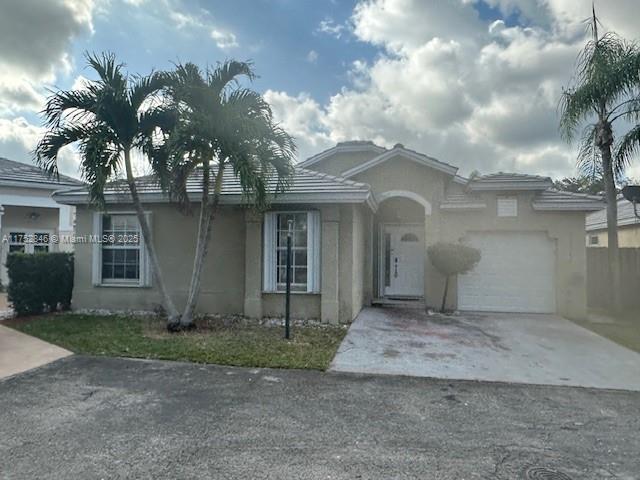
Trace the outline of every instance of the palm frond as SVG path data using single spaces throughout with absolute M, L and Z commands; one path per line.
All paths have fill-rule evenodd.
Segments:
M 78 90 L 60 91 L 55 93 L 48 98 L 44 108 L 41 112 L 45 121 L 45 126 L 52 128 L 58 128 L 64 118 L 74 122 L 81 122 L 92 119 L 96 112 L 97 106 L 97 99 L 94 93 L 89 90 L 82 89 Z
M 626 168 L 631 165 L 634 159 L 640 158 L 640 124 L 634 127 L 621 138 L 615 149 L 614 160 L 614 168 L 617 175 L 622 176 Z
M 38 143 L 34 151 L 36 163 L 39 167 L 45 170 L 50 174 L 56 176 L 58 175 L 58 169 L 57 160 L 60 149 L 66 146 L 82 140 L 92 135 L 95 127 L 91 125 L 85 125 L 79 124 L 56 128 L 45 133 Z
M 209 87 L 219 94 L 227 88 L 231 84 L 237 85 L 238 77 L 245 76 L 252 82 L 256 77 L 252 62 L 244 62 L 232 60 L 228 60 L 216 66 L 217 68 L 207 72 L 207 82 Z

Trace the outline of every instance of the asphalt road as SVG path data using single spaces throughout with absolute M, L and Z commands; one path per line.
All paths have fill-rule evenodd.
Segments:
M 372 478 L 469 479 L 639 479 L 640 475 L 640 393 L 563 387 L 548 387 L 380 376 L 362 376 L 299 371 L 242 369 L 177 363 L 74 356 L 0 382 L 0 479 L 40 478 L 65 479 L 134 478 L 139 479 L 368 479 Z M 569 477 L 546 476 L 536 467 L 562 472 Z

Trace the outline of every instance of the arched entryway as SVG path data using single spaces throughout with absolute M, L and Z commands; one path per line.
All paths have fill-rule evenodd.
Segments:
M 375 217 L 376 245 L 377 254 L 374 281 L 378 298 L 396 299 L 415 298 L 423 298 L 425 290 L 425 275 L 426 243 L 425 218 L 431 214 L 431 204 L 421 196 L 413 192 L 394 190 L 377 195 L 379 206 Z

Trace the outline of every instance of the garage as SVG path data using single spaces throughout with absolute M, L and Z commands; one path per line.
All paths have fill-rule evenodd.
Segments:
M 552 313 L 556 312 L 555 278 L 556 262 L 555 241 L 549 238 L 545 232 L 479 232 L 467 234 L 463 243 L 480 249 L 482 257 L 479 263 L 473 271 L 458 278 L 458 306 L 459 310 L 477 311 L 539 313 Z

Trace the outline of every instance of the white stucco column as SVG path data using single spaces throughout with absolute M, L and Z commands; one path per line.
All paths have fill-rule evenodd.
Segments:
M 335 324 L 339 322 L 339 256 L 340 212 L 338 207 L 327 207 L 322 210 L 321 255 L 321 321 L 325 323 L 333 323 Z
M 262 318 L 262 216 L 247 209 L 245 216 L 245 282 L 244 305 L 244 315 L 251 318 Z
M 4 206 L 0 205 L 0 281 L 3 287 L 6 287 L 8 282 L 6 269 L 5 264 L 6 259 L 5 258 L 5 249 L 6 249 L 5 245 L 3 232 L 2 227 L 2 218 L 4 214 Z

